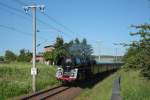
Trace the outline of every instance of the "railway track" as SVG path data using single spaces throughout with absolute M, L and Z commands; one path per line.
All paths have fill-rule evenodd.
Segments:
M 70 98 L 70 100 L 74 98 L 72 97 L 74 97 L 79 93 L 81 89 L 77 87 L 72 87 L 64 86 L 60 85 L 60 86 L 55 87 L 45 90 L 32 94 L 28 95 L 25 96 L 20 98 L 20 100 L 63 100 L 61 99 L 65 100 L 69 100 Z

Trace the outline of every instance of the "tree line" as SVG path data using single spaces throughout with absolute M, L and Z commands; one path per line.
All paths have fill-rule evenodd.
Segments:
M 84 60 L 88 59 L 90 58 L 92 53 L 93 53 L 93 50 L 91 45 L 87 43 L 87 40 L 85 38 L 81 40 L 81 41 L 77 38 L 68 42 L 64 42 L 64 39 L 61 37 L 57 37 L 56 40 L 55 44 L 54 42 L 54 47 L 55 49 L 53 51 L 49 52 L 45 52 L 44 51 L 43 56 L 46 61 L 50 61 L 50 64 L 54 64 L 52 63 L 58 64 L 62 58 L 72 56 L 76 56 L 80 57 Z M 29 50 L 25 49 L 21 49 L 19 55 L 18 55 L 13 52 L 9 50 L 7 50 L 6 49 L 5 54 L 4 56 L 0 56 L 0 61 L 15 62 L 13 61 L 24 62 L 31 62 L 32 58 L 32 54 Z
M 13 62 L 13 61 L 24 62 L 30 62 L 32 58 L 32 54 L 29 50 L 25 49 L 21 49 L 19 55 L 16 54 L 10 50 L 6 50 L 5 53 L 5 55 L 0 57 L 0 61 Z
M 130 33 L 131 36 L 139 36 L 139 40 L 138 41 L 134 41 L 130 44 L 125 44 L 125 46 L 130 46 L 125 54 L 123 58 L 123 60 L 125 63 L 124 68 L 128 69 L 132 69 L 139 70 L 143 76 L 147 78 L 148 79 L 150 79 L 150 24 L 142 24 L 140 25 L 132 25 L 131 27 L 137 30 L 138 31 Z

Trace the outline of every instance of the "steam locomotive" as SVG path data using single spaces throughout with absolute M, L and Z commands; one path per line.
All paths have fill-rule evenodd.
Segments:
M 56 74 L 56 78 L 61 81 L 66 82 L 71 82 L 81 80 L 85 80 L 85 79 L 93 77 L 95 75 L 100 73 L 109 71 L 118 69 L 122 64 L 123 63 L 98 63 L 94 60 L 87 59 L 83 59 L 79 57 L 67 57 L 65 58 L 61 61 L 61 62 L 60 66 L 58 66 Z

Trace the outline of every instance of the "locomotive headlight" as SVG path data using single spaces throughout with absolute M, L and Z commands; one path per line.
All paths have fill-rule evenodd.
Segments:
M 63 69 L 62 68 L 58 68 L 56 74 L 57 79 L 58 78 L 62 76 L 63 73 Z

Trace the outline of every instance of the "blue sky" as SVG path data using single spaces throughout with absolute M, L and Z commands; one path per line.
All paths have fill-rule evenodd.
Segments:
M 32 22 L 31 17 L 24 13 L 23 7 L 24 5 L 39 4 L 44 4 L 46 8 L 44 13 L 50 16 L 55 19 L 60 23 L 67 27 L 67 29 L 49 19 L 37 9 L 37 18 L 42 20 L 42 24 L 38 19 L 37 22 L 37 29 L 41 31 L 37 33 L 37 44 L 43 43 L 37 48 L 38 52 L 42 52 L 44 46 L 49 44 L 53 42 L 57 36 L 62 36 L 66 42 L 77 37 L 80 39 L 85 38 L 87 39 L 89 43 L 93 46 L 94 50 L 94 54 L 99 54 L 99 53 L 103 54 L 114 55 L 115 53 L 115 49 L 116 47 L 119 55 L 123 55 L 125 51 L 125 48 L 118 46 L 114 46 L 113 43 L 118 43 L 122 42 L 129 43 L 130 41 L 138 39 L 138 37 L 132 37 L 128 34 L 133 30 L 129 26 L 133 24 L 138 24 L 149 23 L 150 19 L 150 12 L 149 14 L 150 6 L 150 1 L 146 0 L 1 0 L 0 3 L 0 55 L 4 55 L 5 50 L 9 49 L 16 53 L 18 53 L 21 48 L 25 48 L 31 50 L 32 50 Z M 58 32 L 59 29 L 63 32 Z M 57 31 L 53 28 L 54 26 L 57 30 Z M 31 14 L 30 10 L 29 12 L 30 16 Z

